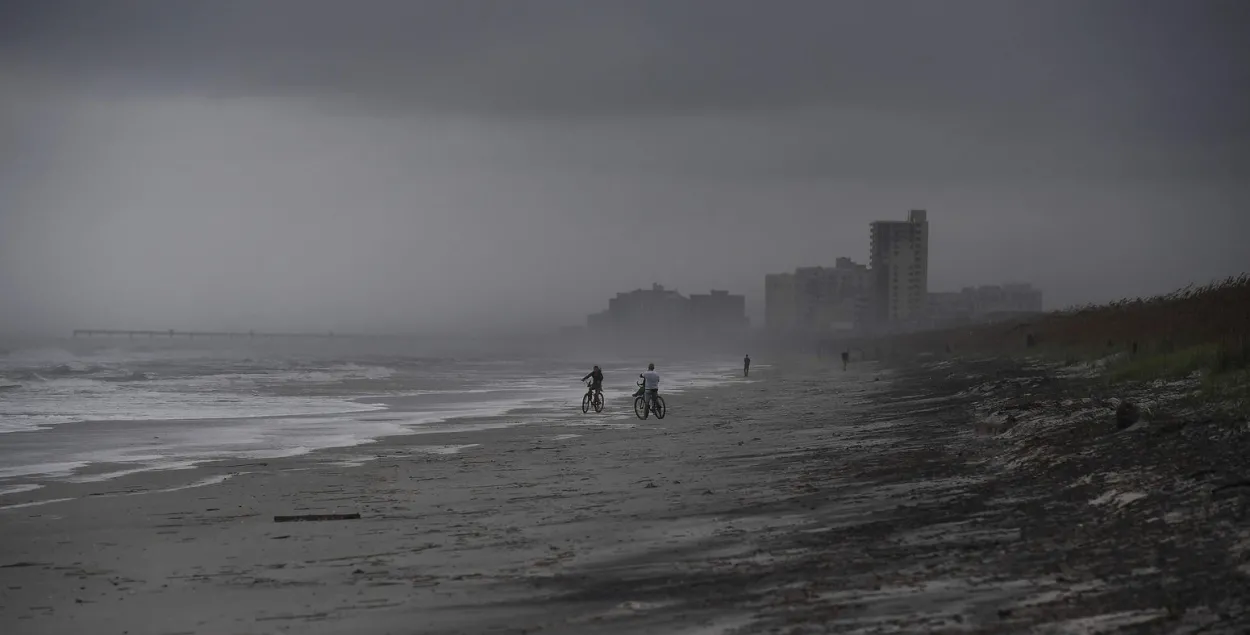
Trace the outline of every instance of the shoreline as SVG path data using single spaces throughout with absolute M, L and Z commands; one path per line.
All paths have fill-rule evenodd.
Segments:
M 437 390 L 336 397 L 346 408 L 304 413 L 181 419 L 109 419 L 67 422 L 5 433 L 0 438 L 12 450 L 28 444 L 33 455 L 45 460 L 7 466 L 0 470 L 0 510 L 10 504 L 26 504 L 30 500 L 12 501 L 7 497 L 52 485 L 95 479 L 108 467 L 120 476 L 142 471 L 183 471 L 196 466 L 222 462 L 272 460 L 327 450 L 366 446 L 388 437 L 428 434 L 456 429 L 487 429 L 510 425 L 526 425 L 542 418 L 567 416 L 560 409 L 578 410 L 576 390 L 550 392 L 552 396 L 530 396 L 523 390 L 505 384 L 460 390 Z M 678 393 L 737 382 L 731 372 L 696 366 L 679 370 L 677 384 L 665 392 Z M 81 437 L 99 436 L 105 444 L 121 430 L 135 438 L 136 445 L 83 450 Z M 280 437 L 290 433 L 305 444 L 283 445 Z M 607 394 L 624 400 L 631 391 L 622 389 Z M 230 439 L 256 437 L 251 443 L 235 444 Z M 136 449 L 147 450 L 142 457 L 132 457 Z M 221 442 L 212 438 L 219 430 Z M 264 442 L 271 436 L 277 445 Z
M 1250 626 L 1250 530 L 1244 523 L 1246 488 L 1235 484 L 1250 447 L 1250 428 L 1243 420 L 1155 419 L 1118 431 L 1110 399 L 1086 396 L 1091 382 L 1047 367 L 991 359 L 885 371 L 863 365 L 848 372 L 812 364 L 778 367 L 759 383 L 694 391 L 663 421 L 554 420 L 513 428 L 389 438 L 370 447 L 375 457 L 344 466 L 303 457 L 234 468 L 237 475 L 191 490 L 81 500 L 3 512 L 7 540 L 0 548 L 0 585 L 6 633 L 80 632 L 88 623 L 101 632 L 475 633 L 480 632 L 745 634 L 776 632 L 1102 632 L 1126 627 L 1141 632 L 1237 633 Z M 359 520 L 275 524 L 273 515 L 359 513 Z
M 623 419 L 637 421 L 632 410 L 624 411 L 632 399 L 620 398 L 620 412 L 582 414 L 572 397 L 564 409 L 535 407 L 535 399 L 516 403 L 504 409 L 489 408 L 446 411 L 447 416 L 435 411 L 406 409 L 404 404 L 412 398 L 407 395 L 365 396 L 348 400 L 363 405 L 378 404 L 379 409 L 330 414 L 278 415 L 237 420 L 246 421 L 284 418 L 313 419 L 324 417 L 350 416 L 359 420 L 387 422 L 392 419 L 405 429 L 357 443 L 313 448 L 307 451 L 269 456 L 246 456 L 178 461 L 167 465 L 139 465 L 135 462 L 98 461 L 78 463 L 64 471 L 0 478 L 0 512 L 71 501 L 86 497 L 157 493 L 182 489 L 177 483 L 194 483 L 218 477 L 231 478 L 235 473 L 221 471 L 239 467 L 270 467 L 289 462 L 297 466 L 353 463 L 375 446 L 422 446 L 416 439 L 430 436 L 470 434 L 508 428 L 547 424 L 579 417 L 595 417 L 613 422 Z M 735 380 L 727 379 L 712 385 L 678 388 L 664 392 L 680 394 L 727 388 Z M 192 425 L 201 420 L 138 421 L 109 421 L 105 424 L 179 424 Z M 101 422 L 76 422 L 57 425 L 57 433 L 71 433 L 77 428 Z M 430 417 L 429 421 L 412 421 L 411 415 Z M 208 422 L 237 421 L 232 418 Z M 155 489 L 143 489 L 148 485 L 156 485 Z

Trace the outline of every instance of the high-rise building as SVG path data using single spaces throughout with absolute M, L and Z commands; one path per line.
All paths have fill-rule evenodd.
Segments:
M 870 290 L 870 272 L 865 265 L 857 264 L 848 258 L 837 258 L 835 267 L 800 267 L 792 273 L 770 274 L 765 277 L 766 326 L 771 330 L 817 332 L 851 329 L 862 320 Z
M 713 290 L 707 294 L 693 294 L 688 297 L 654 283 L 651 289 L 639 289 L 617 295 L 609 300 L 607 310 L 588 316 L 587 325 L 593 329 L 605 331 L 639 332 L 663 330 L 673 331 L 696 330 L 705 332 L 739 330 L 750 326 L 745 314 L 745 297 L 722 290 Z
M 966 287 L 958 292 L 929 293 L 929 320 L 934 323 L 943 324 L 991 319 L 997 316 L 1005 316 L 1043 312 L 1043 292 L 1027 283 L 1011 283 L 1000 285 L 984 285 L 976 287 Z
M 872 314 L 876 321 L 884 323 L 902 323 L 915 321 L 925 317 L 928 301 L 928 226 L 926 210 L 911 210 L 906 221 L 876 221 L 871 224 L 870 268 L 872 272 Z
M 689 299 L 690 318 L 700 329 L 721 330 L 732 330 L 746 328 L 749 324 L 745 309 L 745 295 L 730 294 L 728 290 L 712 290 L 707 294 L 690 294 Z
M 1028 283 L 1011 283 L 1002 285 L 1004 297 L 1004 305 L 1002 311 L 1043 312 L 1043 294 L 1041 290 L 1034 287 Z
M 787 330 L 793 328 L 796 322 L 795 318 L 797 306 L 795 295 L 795 277 L 793 273 L 781 273 L 779 274 L 766 274 L 765 279 L 765 326 L 770 330 Z

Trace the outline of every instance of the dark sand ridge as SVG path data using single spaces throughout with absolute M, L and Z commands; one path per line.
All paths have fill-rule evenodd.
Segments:
M 391 438 L 370 446 L 244 466 L 209 465 L 184 474 L 155 473 L 26 494 L 75 500 L 0 512 L 0 630 L 5 633 L 427 633 L 1013 632 L 1097 632 L 1122 626 L 1142 632 L 1245 632 L 1250 584 L 1250 530 L 1244 513 L 1250 488 L 1228 487 L 1245 477 L 1250 431 L 1244 422 L 1194 418 L 1115 431 L 1107 403 L 1079 401 L 1088 381 L 999 363 L 940 368 L 875 380 L 871 369 L 774 368 L 762 382 L 674 395 L 671 416 L 662 422 L 583 417 L 513 428 Z M 1017 427 L 995 437 L 973 434 L 977 410 L 1012 412 Z M 274 524 L 274 514 L 360 512 L 361 520 Z M 170 487 L 235 474 L 217 485 L 139 495 L 88 495 Z M 353 468 L 333 465 L 364 453 L 380 457 Z M 457 454 L 428 451 L 470 444 Z

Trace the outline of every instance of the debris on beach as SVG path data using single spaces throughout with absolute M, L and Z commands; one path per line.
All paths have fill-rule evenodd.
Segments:
M 274 522 L 278 523 L 289 522 L 335 521 L 338 520 L 354 520 L 362 518 L 359 513 L 349 513 L 345 514 L 319 514 L 289 515 L 285 516 L 279 515 L 274 516 Z
M 1124 399 L 1117 407 L 1115 413 L 1115 417 L 1117 429 L 1123 430 L 1137 423 L 1140 419 L 1141 415 L 1140 408 L 1130 401 Z

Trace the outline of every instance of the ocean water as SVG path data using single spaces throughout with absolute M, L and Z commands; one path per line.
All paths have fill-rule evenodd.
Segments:
M 308 341 L 299 342 L 67 339 L 0 344 L 0 495 L 27 491 L 49 480 L 94 481 L 146 470 L 181 468 L 216 459 L 258 459 L 297 455 L 325 448 L 354 446 L 387 436 L 464 426 L 499 427 L 580 414 L 580 399 L 586 387 L 577 381 L 596 362 L 605 370 L 609 417 L 633 417 L 630 396 L 646 360 L 592 360 L 475 351 L 465 354 L 420 355 L 415 347 L 396 342 Z M 662 392 L 671 393 L 737 380 L 739 362 L 727 357 L 722 360 L 655 360 L 663 377 Z

